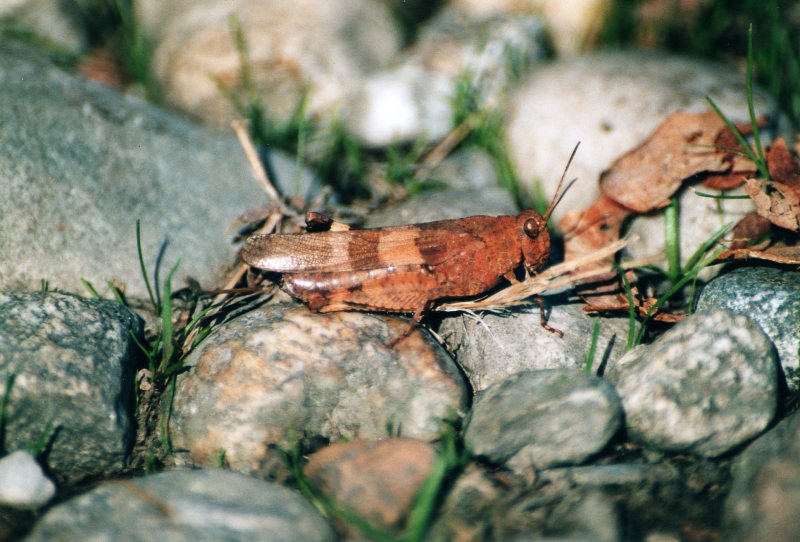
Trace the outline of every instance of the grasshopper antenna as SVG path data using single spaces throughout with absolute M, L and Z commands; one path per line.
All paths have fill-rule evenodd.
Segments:
M 562 192 L 561 190 L 565 180 L 567 172 L 580 145 L 580 140 L 575 146 L 569 158 L 556 190 L 550 203 L 544 215 L 545 222 L 549 221 L 549 219 L 554 209 L 569 189 L 577 180 L 577 178 L 572 178 Z

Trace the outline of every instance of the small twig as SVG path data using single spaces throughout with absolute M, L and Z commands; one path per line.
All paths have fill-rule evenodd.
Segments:
M 254 177 L 259 182 L 271 201 L 280 208 L 281 212 L 287 216 L 296 216 L 295 212 L 285 205 L 274 185 L 269 178 L 252 141 L 248 133 L 244 121 L 237 119 L 232 122 L 232 126 L 249 163 Z
M 440 164 L 467 136 L 473 130 L 478 119 L 476 115 L 474 114 L 469 116 L 457 126 L 431 150 L 426 155 L 421 161 L 420 165 L 424 168 L 423 172 L 418 173 L 417 178 L 423 179 L 427 176 L 427 172 Z

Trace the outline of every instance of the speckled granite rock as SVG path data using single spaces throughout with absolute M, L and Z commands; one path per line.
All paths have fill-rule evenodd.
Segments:
M 709 310 L 717 308 L 725 308 L 735 313 L 747 316 L 757 323 L 774 344 L 790 390 L 797 390 L 800 385 L 800 272 L 786 268 L 759 267 L 755 266 L 736 269 L 717 278 L 708 284 L 699 295 L 697 306 L 697 310 Z
M 133 368 L 138 351 L 131 334 L 141 335 L 141 321 L 124 306 L 112 301 L 81 298 L 75 295 L 48 292 L 24 294 L 0 294 L 0 398 L 5 394 L 9 376 L 14 375 L 8 401 L 4 431 L 4 445 L 7 450 L 21 449 L 38 441 L 50 425 L 49 448 L 44 458 L 47 468 L 61 482 L 76 482 L 88 477 L 113 476 L 122 471 L 133 440 Z
M 304 306 L 274 305 L 246 314 L 216 329 L 186 360 L 191 370 L 179 378 L 172 419 L 174 445 L 189 449 L 193 458 L 203 464 L 213 464 L 220 449 L 224 450 L 231 467 L 240 471 L 254 471 L 265 458 L 270 444 L 289 448 L 299 436 L 327 438 L 334 441 L 343 438 L 379 439 L 393 434 L 430 440 L 438 436 L 444 419 L 461 416 L 466 403 L 466 387 L 454 363 L 440 347 L 418 330 L 390 350 L 385 343 L 399 335 L 408 324 L 397 318 L 354 312 L 313 314 Z
M 721 309 L 705 312 L 696 312 L 662 335 L 650 345 L 641 345 L 630 351 L 608 370 L 607 376 L 614 384 L 624 404 L 627 433 L 631 439 L 660 450 L 688 452 L 710 457 L 719 456 L 746 442 L 765 429 L 775 414 L 778 402 L 778 366 L 771 343 L 758 326 L 748 318 Z

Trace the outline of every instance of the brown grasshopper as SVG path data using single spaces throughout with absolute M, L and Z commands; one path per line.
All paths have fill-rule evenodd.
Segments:
M 282 273 L 284 290 L 307 303 L 313 311 L 368 310 L 413 313 L 412 321 L 404 337 L 418 324 L 424 313 L 436 300 L 475 296 L 493 288 L 503 279 L 517 283 L 516 272 L 520 267 L 533 274 L 547 263 L 550 251 L 550 239 L 547 222 L 558 199 L 558 189 L 545 214 L 528 209 L 516 216 L 478 216 L 401 226 L 371 229 L 292 234 L 254 235 L 247 239 L 242 249 L 242 257 L 247 264 L 258 269 Z

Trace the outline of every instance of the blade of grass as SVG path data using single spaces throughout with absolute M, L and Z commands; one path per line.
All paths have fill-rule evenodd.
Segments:
M 170 271 L 167 278 L 164 283 L 164 296 L 162 301 L 161 318 L 162 330 L 161 328 L 162 350 L 162 354 L 160 363 L 158 369 L 160 373 L 165 373 L 172 362 L 175 351 L 175 346 L 174 342 L 175 332 L 172 319 L 171 284 L 172 278 L 178 267 L 181 262 L 177 262 Z
M 406 528 L 402 537 L 403 542 L 419 542 L 423 540 L 434 518 L 447 479 L 463 466 L 466 461 L 466 454 L 459 449 L 455 428 L 449 422 L 442 437 L 442 450 L 418 494 L 406 524 Z
M 769 174 L 760 138 L 757 120 L 755 114 L 752 88 L 753 72 L 753 46 L 752 42 L 753 26 L 751 22 L 748 31 L 748 44 L 746 70 L 746 100 L 748 105 L 748 109 L 757 155 L 759 159 L 757 163 L 759 171 L 764 179 L 769 179 Z
M 140 268 L 150 300 L 153 305 L 154 309 L 158 312 L 160 308 L 157 303 L 149 280 L 144 260 L 141 242 L 141 238 L 140 219 L 136 219 L 136 235 L 137 249 L 140 267 Z
M 50 419 L 45 426 L 36 441 L 29 442 L 27 448 L 29 452 L 33 457 L 38 459 L 44 451 L 54 434 L 54 426 L 53 419 Z
M 730 199 L 734 200 L 745 199 L 752 199 L 747 195 L 739 195 L 717 194 L 711 194 L 703 192 L 697 190 L 693 190 L 694 194 L 700 197 L 710 198 L 717 199 Z
M 589 350 L 588 350 L 583 369 L 585 374 L 591 374 L 594 359 L 596 352 L 596 350 L 600 326 L 599 328 L 600 321 L 596 319 L 593 325 L 591 340 Z
M 611 262 L 619 276 L 620 275 L 626 295 L 628 306 L 628 331 L 626 343 L 626 351 L 630 350 L 635 345 L 636 333 L 636 309 L 634 301 L 632 287 L 623 268 L 615 262 Z
M 81 277 L 80 280 L 81 283 L 84 287 L 93 297 L 97 299 L 101 299 L 102 297 L 93 286 L 89 281 Z
M 758 157 L 747 142 L 746 139 L 736 127 L 724 114 L 710 96 L 706 96 L 706 99 L 715 112 L 723 121 L 728 129 L 735 137 L 737 141 L 743 149 L 744 154 L 759 167 L 759 171 L 761 171 Z
M 675 282 L 679 277 L 681 273 L 680 251 L 679 212 L 677 198 L 674 196 L 670 198 L 670 203 L 665 209 L 665 250 L 667 258 L 667 275 L 670 282 Z
M 646 323 L 649 319 L 667 300 L 684 286 L 688 282 L 695 279 L 701 270 L 706 266 L 715 260 L 717 256 L 723 252 L 725 248 L 719 248 L 702 260 L 693 268 L 688 272 L 665 293 L 660 297 L 656 301 L 646 314 L 643 320 L 638 334 L 636 338 L 635 344 L 639 345 L 644 337 L 646 329 Z
M 7 421 L 7 408 L 16 376 L 14 373 L 7 373 L 5 381 L 5 387 L 3 395 L 0 401 L 0 455 L 5 451 L 4 440 L 5 442 L 5 429 Z
M 694 268 L 706 252 L 714 245 L 734 227 L 734 223 L 729 223 L 718 230 L 697 249 L 687 261 L 685 268 L 690 269 Z

